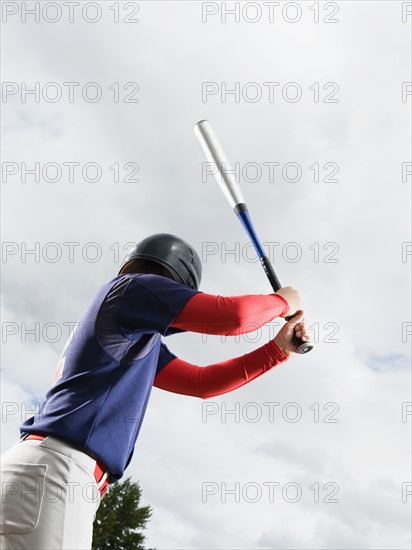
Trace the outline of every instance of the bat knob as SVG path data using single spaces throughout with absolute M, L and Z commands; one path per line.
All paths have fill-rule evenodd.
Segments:
M 295 333 L 293 336 L 293 342 L 296 346 L 297 348 L 295 352 L 298 354 L 305 354 L 311 351 L 314 347 L 314 346 L 311 342 L 302 340 L 302 339 L 297 337 Z
M 314 346 L 309 342 L 302 342 L 298 347 L 296 351 L 296 353 L 301 354 L 305 354 L 311 351 L 312 350 Z
M 314 346 L 311 342 L 302 340 L 302 339 L 296 336 L 296 334 L 293 334 L 293 342 L 297 348 L 295 352 L 296 353 L 301 354 L 305 354 L 311 351 L 314 347 Z M 297 315 L 297 312 L 293 315 L 285 317 L 285 321 L 287 322 Z

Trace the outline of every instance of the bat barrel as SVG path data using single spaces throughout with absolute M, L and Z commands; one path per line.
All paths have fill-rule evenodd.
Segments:
M 211 125 L 207 120 L 200 120 L 194 127 L 195 134 L 199 141 L 208 162 L 214 165 L 216 169 L 214 174 L 217 182 L 222 192 L 233 209 L 239 204 L 245 202 L 238 182 L 236 181 L 235 174 Z

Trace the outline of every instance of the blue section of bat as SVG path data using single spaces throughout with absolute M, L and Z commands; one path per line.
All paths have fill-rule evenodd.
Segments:
M 256 232 L 254 228 L 247 209 L 242 209 L 236 213 L 243 226 L 247 232 L 255 248 L 259 258 L 261 259 L 265 257 L 265 252 L 262 245 L 259 240 L 257 236 Z

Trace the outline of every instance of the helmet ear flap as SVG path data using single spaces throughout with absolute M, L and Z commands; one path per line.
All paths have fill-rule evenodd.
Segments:
M 194 277 L 193 276 L 192 270 L 188 269 L 187 265 L 184 261 L 180 260 L 181 264 L 181 269 L 182 273 L 184 273 L 187 275 L 183 278 L 184 280 L 184 284 L 189 287 L 196 290 L 196 281 Z
M 126 258 L 118 273 L 127 273 L 130 268 L 128 265 L 132 260 L 145 260 L 164 267 L 174 280 L 196 290 L 199 288 L 202 272 L 202 264 L 199 256 L 190 244 L 177 236 L 163 233 L 150 236 L 139 242 L 136 246 Z

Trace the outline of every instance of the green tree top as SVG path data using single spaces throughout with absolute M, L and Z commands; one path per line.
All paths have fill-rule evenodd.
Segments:
M 145 550 L 144 545 L 145 536 L 140 532 L 146 528 L 146 525 L 152 514 L 152 510 L 150 506 L 139 507 L 141 495 L 141 490 L 138 483 L 132 482 L 129 476 L 123 483 L 118 482 L 110 486 L 109 490 L 102 500 L 97 512 L 93 528 L 93 537 L 92 550 Z

